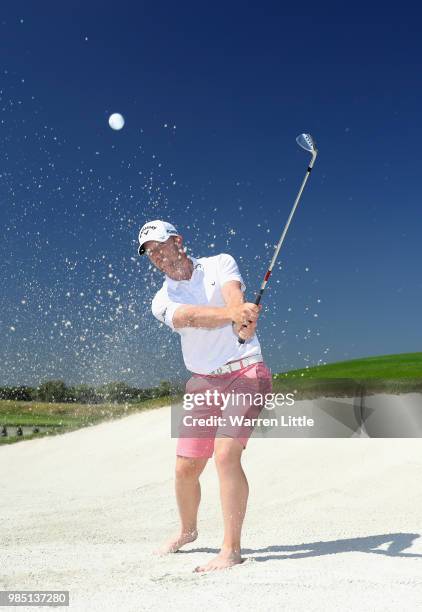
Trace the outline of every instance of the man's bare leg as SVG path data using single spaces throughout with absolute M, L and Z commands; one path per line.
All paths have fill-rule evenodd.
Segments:
M 197 518 L 201 495 L 199 477 L 206 465 L 208 458 L 193 458 L 183 457 L 178 455 L 176 459 L 175 482 L 175 489 L 181 524 L 179 533 L 170 539 L 158 550 L 158 554 L 163 554 L 174 553 L 187 543 L 194 541 L 197 537 Z
M 224 437 L 215 440 L 215 458 L 220 484 L 220 493 L 224 524 L 224 537 L 222 546 L 219 554 L 207 564 L 196 568 L 195 572 L 203 572 L 224 569 L 242 563 L 241 554 L 241 531 L 246 509 L 249 489 L 247 480 L 241 464 L 242 444 L 236 439 Z

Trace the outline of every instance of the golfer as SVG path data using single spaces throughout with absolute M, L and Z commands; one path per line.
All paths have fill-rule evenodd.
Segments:
M 221 393 L 226 390 L 241 389 L 242 393 L 271 393 L 271 373 L 264 363 L 256 331 L 260 307 L 244 301 L 245 286 L 234 258 L 227 254 L 198 258 L 187 256 L 184 250 L 182 237 L 172 224 L 158 219 L 145 224 L 139 231 L 139 255 L 145 253 L 153 265 L 165 274 L 164 284 L 152 300 L 152 311 L 155 317 L 180 335 L 184 363 L 192 375 L 185 389 L 194 396 L 198 390 L 213 389 Z M 194 571 L 203 572 L 228 568 L 241 562 L 241 532 L 248 499 L 248 483 L 241 464 L 241 456 L 252 430 L 216 427 L 207 435 L 178 437 L 175 477 L 175 489 L 180 518 L 180 531 L 159 549 L 160 554 L 172 553 L 197 538 L 197 516 L 201 496 L 199 478 L 208 460 L 214 454 L 219 481 L 224 527 L 223 541 L 219 554 L 207 564 L 197 567 Z M 221 411 L 218 402 L 211 409 Z M 242 345 L 238 341 L 238 336 L 246 340 Z

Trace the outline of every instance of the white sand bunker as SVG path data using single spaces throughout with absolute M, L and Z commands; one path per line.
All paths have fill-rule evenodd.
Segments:
M 164 557 L 156 557 L 152 551 L 177 528 L 177 514 L 173 491 L 174 440 L 169 439 L 170 415 L 168 407 L 56 437 L 28 441 L 0 448 L 1 560 L 0 583 L 1 589 L 69 589 L 71 610 L 131 611 L 148 610 L 325 610 L 413 610 L 422 604 L 422 448 L 420 439 L 252 439 L 243 458 L 251 489 L 243 540 L 245 563 L 230 570 L 202 575 L 192 573 L 193 568 L 215 555 L 223 535 L 214 462 L 210 461 L 202 477 L 203 499 L 200 512 L 199 538 L 180 553 Z

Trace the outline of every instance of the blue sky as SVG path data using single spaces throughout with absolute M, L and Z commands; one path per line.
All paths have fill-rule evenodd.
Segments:
M 296 146 L 295 136 L 305 130 L 316 137 L 320 153 L 265 296 L 259 335 L 267 362 L 274 372 L 349 358 L 421 350 L 420 314 L 422 293 L 420 269 L 421 204 L 420 191 L 421 136 L 420 15 L 414 6 L 376 9 L 367 4 L 339 8 L 303 3 L 297 10 L 281 8 L 279 3 L 183 3 L 121 2 L 117 6 L 97 2 L 43 3 L 5 3 L 0 21 L 1 82 L 0 203 L 2 219 L 0 273 L 0 384 L 34 384 L 49 378 L 61 378 L 69 383 L 123 380 L 141 386 L 186 376 L 177 335 L 159 326 L 148 306 L 162 279 L 136 252 L 138 228 L 147 220 L 161 218 L 173 222 L 183 234 L 190 253 L 197 257 L 229 251 L 238 261 L 252 301 L 306 170 L 307 155 Z M 122 132 L 111 131 L 106 121 L 111 112 L 122 112 L 127 122 Z

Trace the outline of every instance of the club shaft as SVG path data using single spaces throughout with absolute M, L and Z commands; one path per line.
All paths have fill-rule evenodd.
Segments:
M 293 217 L 310 174 L 316 157 L 316 155 L 314 155 L 311 162 L 308 167 L 304 178 L 289 216 L 277 245 L 267 271 L 262 282 L 259 293 L 257 295 L 255 302 L 258 305 L 261 299 L 262 295 L 273 269 L 277 259 L 286 235 Z
M 269 266 L 264 276 L 260 289 L 255 298 L 255 304 L 259 305 L 268 281 L 270 277 L 280 251 L 284 240 L 295 212 L 308 179 L 313 167 L 317 154 L 316 150 L 312 155 L 312 159 L 308 166 L 306 173 L 290 213 L 278 243 L 276 247 Z M 242 344 L 245 342 L 243 339 L 239 338 L 239 343 Z

